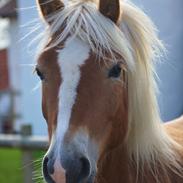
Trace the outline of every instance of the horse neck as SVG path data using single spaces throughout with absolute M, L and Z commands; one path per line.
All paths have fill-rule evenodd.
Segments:
M 182 177 L 180 177 L 170 170 L 165 170 L 161 169 L 157 164 L 156 170 L 154 170 L 154 175 L 150 167 L 140 163 L 138 168 L 135 163 L 133 164 L 131 159 L 129 158 L 127 150 L 126 145 L 122 145 L 104 154 L 103 158 L 99 161 L 96 179 L 95 182 L 96 183 L 135 183 L 133 182 L 140 183 L 165 183 L 163 182 L 170 183 L 174 182 L 179 183 L 183 182 L 182 181 Z

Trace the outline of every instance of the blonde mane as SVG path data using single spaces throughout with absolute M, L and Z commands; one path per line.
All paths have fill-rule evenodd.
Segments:
M 174 147 L 178 145 L 172 140 L 171 140 L 162 127 L 156 98 L 156 83 L 154 77 L 156 73 L 154 69 L 154 60 L 161 56 L 162 51 L 164 51 L 163 45 L 157 36 L 157 32 L 155 26 L 144 12 L 128 1 L 121 1 L 122 16 L 121 15 L 118 27 L 111 21 L 103 16 L 98 10 L 98 5 L 96 0 L 73 0 L 61 11 L 57 12 L 49 17 L 49 18 L 53 23 L 48 27 L 46 35 L 48 40 L 55 35 L 57 35 L 53 42 L 46 49 L 57 46 L 65 40 L 68 36 L 77 37 L 88 44 L 93 52 L 99 57 L 106 58 L 105 53 L 110 54 L 111 61 L 119 61 L 119 56 L 125 61 L 128 69 L 129 113 L 129 128 L 126 140 L 127 145 L 130 158 L 135 161 L 138 169 L 139 163 L 140 162 L 147 165 L 155 172 L 154 168 L 157 164 L 162 166 L 163 169 L 169 168 L 176 172 L 179 172 L 178 156 L 175 152 Z M 60 28 L 64 26 L 64 28 L 61 34 L 56 34 L 60 29 Z
M 154 24 L 144 12 L 134 5 L 130 3 L 123 3 L 123 12 L 121 25 L 121 29 L 132 48 L 133 51 L 131 53 L 133 56 L 135 64 L 135 69 L 131 72 L 128 73 L 129 109 L 129 132 L 127 138 L 127 144 L 130 157 L 135 159 L 137 168 L 139 168 L 139 162 L 148 166 L 156 176 L 158 164 L 160 165 L 165 172 L 167 168 L 180 175 L 182 169 L 179 164 L 179 157 L 175 150 L 179 145 L 170 138 L 165 131 L 162 125 L 162 122 L 160 118 L 156 95 L 157 88 L 155 79 L 157 75 L 154 67 L 155 61 L 159 59 L 164 53 L 165 49 L 162 43 L 158 38 L 157 34 L 157 30 Z

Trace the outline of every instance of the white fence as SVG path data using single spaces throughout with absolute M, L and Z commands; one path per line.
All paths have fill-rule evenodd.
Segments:
M 47 148 L 48 144 L 48 142 L 47 137 L 37 136 L 30 136 L 12 135 L 0 135 L 0 147 L 9 148 L 20 148 L 26 150 L 31 150 L 29 151 L 36 150 L 45 150 Z

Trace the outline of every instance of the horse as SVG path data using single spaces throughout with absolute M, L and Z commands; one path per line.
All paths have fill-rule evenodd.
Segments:
M 43 115 L 47 123 L 50 143 L 49 148 L 43 159 L 42 168 L 45 181 L 49 183 L 171 183 L 183 183 L 183 118 L 164 124 L 160 118 L 156 95 L 157 93 L 155 64 L 164 54 L 165 49 L 157 34 L 157 29 L 148 16 L 139 8 L 129 1 L 109 0 L 37 0 L 37 8 L 46 26 L 41 50 L 40 50 L 35 70 L 42 81 L 42 105 Z

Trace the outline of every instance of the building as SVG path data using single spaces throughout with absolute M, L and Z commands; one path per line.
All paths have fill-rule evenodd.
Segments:
M 30 32 L 29 28 L 29 22 L 31 22 L 33 17 L 35 18 L 38 17 L 37 12 L 34 1 L 16 0 L 4 0 L 0 2 L 0 25 L 1 29 L 4 29 L 0 35 L 4 40 L 4 44 L 0 43 L 0 76 L 5 77 L 0 79 L 0 89 L 2 94 L 9 97 L 2 97 L 6 99 L 6 103 L 11 103 L 8 112 L 11 119 L 11 127 L 11 132 L 15 131 L 18 132 L 22 124 L 32 124 L 34 134 L 46 134 L 47 130 L 46 125 L 42 116 L 41 109 L 41 99 L 40 90 L 32 91 L 38 81 L 37 77 L 33 73 L 33 65 L 35 59 L 33 55 L 34 49 L 31 54 L 29 49 L 28 51 L 28 46 L 31 41 L 35 36 L 35 35 L 23 39 L 24 36 Z M 4 109 L 5 103 L 0 100 L 0 108 Z M 3 22 L 5 22 L 6 26 L 2 26 Z M 6 125 L 10 122 L 5 122 Z M 1 90 L 2 86 L 4 88 Z
M 157 65 L 157 70 L 159 78 L 159 83 L 158 81 L 160 93 L 158 95 L 158 100 L 160 108 L 161 115 L 163 120 L 167 121 L 172 119 L 178 117 L 183 114 L 183 85 L 182 81 L 183 77 L 183 40 L 183 20 L 182 22 L 183 14 L 183 0 L 153 0 L 149 1 L 145 0 L 132 0 L 142 8 L 151 18 L 158 28 L 160 37 L 164 43 L 166 47 L 167 51 L 167 56 L 163 59 L 161 63 Z
M 9 133 L 15 132 L 14 131 L 14 122 L 18 116 L 16 116 L 15 103 L 16 100 L 15 95 L 15 88 L 13 88 L 12 83 L 12 78 L 15 78 L 12 74 L 12 69 L 15 70 L 14 67 L 11 67 L 11 58 L 10 60 L 11 52 L 11 46 L 10 42 L 12 37 L 11 38 L 10 32 L 13 27 L 14 24 L 18 25 L 17 24 L 17 23 L 16 1 L 1 1 L 0 6 L 0 40 L 1 40 L 0 47 L 0 132 Z

